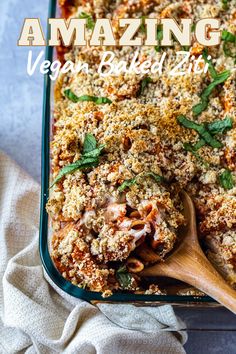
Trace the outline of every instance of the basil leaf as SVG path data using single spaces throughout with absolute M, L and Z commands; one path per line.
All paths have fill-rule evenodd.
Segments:
M 233 33 L 226 31 L 228 30 L 223 30 L 222 33 L 222 37 L 221 35 L 222 40 L 229 42 L 234 43 L 236 42 L 236 35 L 232 34 Z
M 132 279 L 132 277 L 130 273 L 128 273 L 125 266 L 121 266 L 117 271 L 116 273 L 116 277 L 120 285 L 123 289 L 128 288 L 130 286 Z
M 69 89 L 68 89 L 64 91 L 65 96 L 70 100 L 75 103 L 79 102 L 78 101 L 78 96 L 77 96 Z
M 84 154 L 83 153 L 83 157 L 90 158 L 88 157 L 92 157 L 95 158 L 100 156 L 102 150 L 104 149 L 105 145 L 106 144 L 101 144 L 103 145 L 100 145 L 95 149 Z
M 126 265 L 122 265 L 118 268 L 117 273 L 122 273 L 127 272 L 127 270 Z
M 234 187 L 234 183 L 233 179 L 232 172 L 228 170 L 225 170 L 219 177 L 220 184 L 225 190 L 229 190 L 233 188 Z
M 153 172 L 148 172 L 146 173 L 142 173 L 133 178 L 127 180 L 123 182 L 119 188 L 118 189 L 119 192 L 121 192 L 133 185 L 137 183 L 137 177 L 143 177 L 147 176 L 151 177 L 156 181 L 154 182 L 161 183 L 166 182 L 164 178 L 165 177 L 159 176 L 161 175 L 156 174 Z
M 71 174 L 77 170 L 82 170 L 90 167 L 94 167 L 98 165 L 98 158 L 88 157 L 89 158 L 82 158 L 74 163 L 64 166 L 60 171 L 50 187 L 50 188 L 52 187 L 60 181 L 65 175 L 70 174 Z
M 206 145 L 206 143 L 204 139 L 200 139 L 194 146 L 193 144 L 193 148 L 196 152 L 198 150 L 205 145 Z
M 90 152 L 95 149 L 96 149 L 97 145 L 96 138 L 91 134 L 89 133 L 85 135 L 85 137 L 83 147 L 83 155 Z
M 198 104 L 193 107 L 192 110 L 195 115 L 198 115 L 207 108 L 209 101 L 209 97 L 212 92 L 215 88 L 217 86 L 220 84 L 221 84 L 228 79 L 231 73 L 229 70 L 227 70 L 217 75 L 214 79 L 202 92 L 200 96 L 201 100 L 201 103 Z
M 135 184 L 136 184 L 136 177 L 129 179 L 125 181 L 119 186 L 118 191 L 121 192 L 125 190 L 127 188 Z
M 206 99 L 208 99 L 209 95 L 211 94 L 215 87 L 224 82 L 230 77 L 231 72 L 228 70 L 227 70 L 223 72 L 217 75 L 217 76 L 203 91 L 201 95 L 201 98 Z
M 206 129 L 204 125 L 201 125 L 194 122 L 186 118 L 186 117 L 182 115 L 177 117 L 178 122 L 185 127 L 197 131 L 200 136 L 205 140 L 207 144 L 214 148 L 218 148 L 222 147 L 222 144 L 209 133 Z
M 104 144 L 100 145 L 97 148 L 97 143 L 95 137 L 91 134 L 87 134 L 86 133 L 83 147 L 83 151 L 82 155 L 80 159 L 74 163 L 64 166 L 59 172 L 57 176 L 54 181 L 50 187 L 50 188 L 60 181 L 65 175 L 70 174 L 76 171 L 77 170 L 81 170 L 93 167 L 96 167 L 99 163 L 99 157 L 101 153 L 101 152 L 105 146 Z
M 224 10 L 227 10 L 229 7 L 228 2 L 232 1 L 230 0 L 221 0 L 222 6 Z
M 165 180 L 163 176 L 156 174 L 153 172 L 147 172 L 149 173 L 145 173 L 145 176 L 153 177 L 152 178 L 156 181 L 154 182 L 161 183 L 165 182 Z
M 145 89 L 148 85 L 148 84 L 152 82 L 152 79 L 149 77 L 145 77 L 141 82 L 141 86 L 139 91 L 139 95 L 143 94 L 143 93 Z
M 183 146 L 185 150 L 192 153 L 207 169 L 209 166 L 209 164 L 205 161 L 203 159 L 196 151 L 195 147 L 190 144 L 191 143 L 184 143 Z M 205 141 L 204 142 L 205 144 Z
M 93 29 L 95 25 L 95 23 L 92 16 L 91 15 L 84 12 L 81 12 L 79 16 L 79 19 L 86 19 L 87 21 L 87 28 L 89 29 Z
M 141 33 L 145 34 L 146 32 L 145 19 L 146 17 L 145 16 L 141 16 L 142 24 L 141 22 L 140 29 Z
M 223 47 L 223 49 L 225 56 L 229 57 L 236 58 L 236 35 L 235 35 L 231 33 L 226 30 L 223 30 L 222 33 L 222 37 L 221 37 L 224 42 Z
M 193 23 L 191 27 L 191 32 L 195 32 L 196 26 L 197 25 Z
M 192 111 L 195 116 L 197 116 L 201 114 L 205 109 L 206 111 L 209 102 L 208 98 L 207 101 L 205 98 L 204 100 L 202 99 L 200 103 L 195 105 L 194 107 L 193 105 Z
M 223 45 L 223 50 L 226 57 L 236 58 L 236 51 L 234 46 L 234 49 L 233 47 L 234 51 L 232 51 L 232 46 L 229 42 L 225 42 Z
M 163 38 L 163 30 L 162 25 L 158 25 L 157 28 L 157 37 L 158 45 L 154 47 L 154 48 L 156 52 L 160 52 L 161 48 L 161 41 Z
M 205 124 L 207 128 L 207 130 L 213 135 L 226 133 L 225 132 L 228 130 L 232 129 L 233 125 L 233 121 L 232 118 L 228 117 L 226 117 L 226 118 L 222 120 L 218 120 L 210 123 Z M 194 146 L 193 144 L 193 149 L 196 151 L 205 145 L 206 143 L 204 139 L 200 139 Z
M 64 91 L 65 96 L 73 102 L 76 103 L 78 102 L 91 101 L 97 104 L 104 104 L 106 103 L 111 104 L 112 102 L 111 100 L 105 97 L 99 97 L 87 95 L 84 95 L 79 97 L 74 94 L 70 89 L 68 89 Z
M 209 67 L 209 71 L 211 75 L 211 76 L 213 79 L 217 77 L 218 74 L 214 67 L 214 66 L 211 60 L 209 59 L 208 58 L 208 51 L 205 49 L 204 48 L 202 55 L 202 56 L 204 60 L 208 65 Z
M 210 132 L 210 133 L 214 135 L 217 134 L 224 133 L 228 130 L 232 129 L 233 125 L 233 121 L 232 118 L 228 117 L 224 118 L 226 119 L 214 121 L 210 123 L 207 124 L 207 128 Z
M 185 51 L 187 51 L 188 52 L 190 48 L 190 46 L 182 46 L 182 50 Z

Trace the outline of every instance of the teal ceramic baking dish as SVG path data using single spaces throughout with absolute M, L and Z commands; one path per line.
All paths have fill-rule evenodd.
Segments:
M 169 295 L 147 295 L 123 293 L 116 293 L 108 298 L 104 299 L 100 293 L 88 291 L 77 287 L 63 278 L 54 265 L 50 256 L 49 243 L 49 222 L 45 207 L 48 199 L 49 189 L 50 165 L 50 154 L 49 149 L 51 132 L 53 105 L 53 93 L 52 84 L 48 73 L 45 77 L 44 88 L 43 107 L 42 130 L 42 175 L 41 204 L 40 229 L 40 236 L 39 243 L 41 260 L 44 268 L 51 279 L 60 289 L 73 296 L 90 302 L 102 301 L 117 302 L 124 302 L 139 303 L 153 305 L 164 304 L 169 303 L 177 305 L 188 306 L 193 305 L 210 306 L 218 304 L 214 300 L 207 296 L 199 297 L 191 296 Z M 57 16 L 58 12 L 57 0 L 50 0 L 49 9 L 49 18 L 53 18 Z M 52 61 L 53 57 L 53 47 L 47 47 L 46 52 L 46 59 Z

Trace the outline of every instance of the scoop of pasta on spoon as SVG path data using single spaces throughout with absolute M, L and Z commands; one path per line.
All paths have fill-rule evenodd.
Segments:
M 148 276 L 165 276 L 180 280 L 189 284 L 197 288 L 213 298 L 227 308 L 236 314 L 236 291 L 231 288 L 216 270 L 208 260 L 204 254 L 199 244 L 197 233 L 195 209 L 192 201 L 190 197 L 186 192 L 182 192 L 181 196 L 184 208 L 184 214 L 187 221 L 187 225 L 181 229 L 181 241 L 178 246 L 169 257 L 166 258 L 165 262 L 159 263 L 144 269 L 139 275 L 147 277 Z

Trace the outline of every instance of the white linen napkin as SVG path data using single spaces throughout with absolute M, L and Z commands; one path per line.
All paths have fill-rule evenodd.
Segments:
M 14 163 L 0 151 L 0 306 L 0 353 L 23 353 L 32 354 L 37 353 L 48 354 L 52 353 L 111 354 L 120 354 L 185 353 L 183 346 L 187 339 L 186 331 L 181 331 L 185 326 L 175 315 L 171 306 L 151 307 L 139 307 L 123 304 L 100 304 L 96 307 L 84 301 L 69 296 L 52 284 L 45 280 L 38 250 L 39 190 L 39 186 Z

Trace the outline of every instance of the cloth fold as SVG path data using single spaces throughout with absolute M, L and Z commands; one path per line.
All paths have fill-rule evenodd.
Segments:
M 100 303 L 94 306 L 84 301 L 69 296 L 45 279 L 38 251 L 39 190 L 39 186 L 14 163 L 0 151 L 0 306 L 0 353 L 25 353 L 30 354 L 39 353 L 46 354 L 50 353 L 113 354 L 185 353 L 183 346 L 187 339 L 183 323 L 177 319 L 171 306 L 151 307 L 137 307 L 133 305 Z

